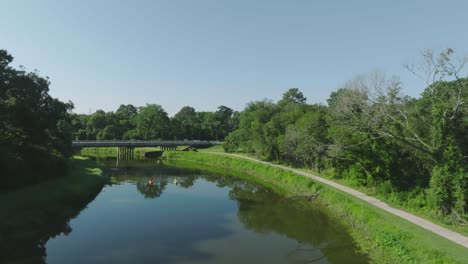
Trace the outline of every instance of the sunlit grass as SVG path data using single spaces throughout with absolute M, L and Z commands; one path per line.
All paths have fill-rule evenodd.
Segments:
M 211 147 L 198 149 L 199 152 L 223 152 L 223 153 L 225 152 L 222 145 L 215 145 Z

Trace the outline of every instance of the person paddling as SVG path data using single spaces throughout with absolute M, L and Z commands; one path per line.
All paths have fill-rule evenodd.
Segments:
M 148 180 L 148 185 L 153 185 L 154 183 L 154 178 L 153 177 Z

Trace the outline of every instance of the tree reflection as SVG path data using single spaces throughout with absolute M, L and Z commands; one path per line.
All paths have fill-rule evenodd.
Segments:
M 43 212 L 48 215 L 47 222 L 42 222 L 31 219 L 28 221 L 31 226 L 18 226 L 14 225 L 8 226 L 8 222 L 5 226 L 0 226 L 0 263 L 46 263 L 46 244 L 49 239 L 61 234 L 67 235 L 72 232 L 69 221 L 74 218 L 99 194 L 97 193 L 92 196 L 82 201 L 77 201 L 72 205 L 60 208 L 42 208 Z
M 185 188 L 189 188 L 193 186 L 195 182 L 198 177 L 199 176 L 191 175 L 187 175 L 182 177 L 177 177 L 178 183 L 177 185 L 180 187 Z
M 232 189 L 229 193 L 229 197 L 238 202 L 238 218 L 246 227 L 260 233 L 267 233 L 271 232 L 284 235 L 298 242 L 298 247 L 289 253 L 291 257 L 299 261 L 305 261 L 309 263 L 319 262 L 326 257 L 329 263 L 366 263 L 367 259 L 354 251 L 353 241 L 344 227 L 340 225 L 337 219 L 333 219 L 326 213 L 324 208 L 312 204 L 304 200 L 296 199 L 289 199 L 279 195 L 265 187 L 247 182 L 237 182 L 232 185 Z
M 164 175 L 160 175 L 155 177 L 150 178 L 154 180 L 154 184 L 148 184 L 148 178 L 143 178 L 139 177 L 139 178 L 136 182 L 136 186 L 139 192 L 144 195 L 145 198 L 157 198 L 161 196 L 163 192 L 166 188 L 169 183 L 174 183 L 179 187 L 187 189 L 193 186 L 196 180 L 200 176 L 190 175 L 170 176 Z
M 305 200 L 286 198 L 278 194 L 271 189 L 259 184 L 227 175 L 222 175 L 203 172 L 186 171 L 171 167 L 161 166 L 158 170 L 158 175 L 155 175 L 154 169 L 146 172 L 139 171 L 136 175 L 140 175 L 136 179 L 138 191 L 148 198 L 156 198 L 161 196 L 168 184 L 173 182 L 180 188 L 190 188 L 199 177 L 205 181 L 213 183 L 220 188 L 230 187 L 229 198 L 237 202 L 238 206 L 238 218 L 246 228 L 259 233 L 273 233 L 283 235 L 298 242 L 298 246 L 290 252 L 289 257 L 297 261 L 311 263 L 324 261 L 330 263 L 367 263 L 367 259 L 354 251 L 353 241 L 348 232 L 337 220 L 330 217 L 325 208 L 311 203 Z M 154 177 L 155 182 L 153 186 L 148 186 L 147 181 L 150 177 Z M 146 178 L 140 176 L 145 174 Z M 126 170 L 127 174 L 131 171 Z
M 136 160 L 124 166 L 114 167 L 108 172 L 112 179 L 111 184 L 119 184 L 122 182 L 134 182 L 139 193 L 140 193 L 146 198 L 150 198 L 152 199 L 159 198 L 170 183 L 176 184 L 178 187 L 185 188 L 189 188 L 194 185 L 195 182 L 198 177 L 194 172 L 172 167 L 167 167 L 160 163 L 160 164 L 145 162 L 138 163 Z M 153 184 L 147 184 L 150 179 L 154 180 Z
M 299 199 L 289 199 L 262 185 L 226 175 L 204 173 L 145 163 L 142 167 L 130 166 L 109 169 L 109 173 L 112 177 L 112 184 L 118 184 L 122 182 L 131 182 L 135 184 L 136 188 L 145 198 L 154 199 L 161 197 L 164 191 L 174 184 L 179 188 L 187 189 L 195 185 L 198 178 L 210 182 L 221 188 L 230 187 L 229 198 L 238 204 L 237 218 L 246 228 L 259 233 L 267 234 L 272 233 L 281 235 L 297 241 L 297 247 L 290 252 L 289 257 L 295 261 L 311 263 L 321 262 L 330 263 L 366 263 L 367 259 L 354 252 L 354 247 L 347 231 L 321 207 Z M 49 238 L 61 233 L 68 233 L 72 231 L 68 223 L 70 217 L 76 216 L 79 212 L 90 201 L 84 201 L 76 209 L 65 217 L 58 217 L 50 222 L 50 227 L 42 229 L 32 241 L 24 242 L 21 233 L 12 233 L 5 241 L 5 234 L 0 232 L 0 262 L 2 262 L 2 254 L 5 253 L 19 257 L 26 251 L 30 252 L 29 256 L 35 256 L 27 263 L 44 263 L 46 251 L 45 246 Z M 151 178 L 155 179 L 153 185 L 148 185 L 147 181 Z M 22 248 L 22 252 L 15 252 L 15 248 Z
M 145 179 L 144 179 L 137 181 L 136 186 L 139 192 L 143 194 L 145 198 L 152 198 L 152 199 L 160 197 L 163 192 L 165 189 L 168 183 L 167 178 L 160 177 L 156 177 L 155 179 L 154 177 L 154 183 L 150 186 Z

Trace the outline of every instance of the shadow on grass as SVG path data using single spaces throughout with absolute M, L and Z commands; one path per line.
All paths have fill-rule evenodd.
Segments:
M 77 157 L 70 161 L 70 170 L 67 175 L 47 182 L 23 188 L 18 190 L 0 193 L 0 263 L 45 263 L 46 252 L 45 245 L 49 238 L 54 237 L 62 233 L 68 234 L 72 231 L 69 225 L 69 221 L 80 213 L 98 194 L 106 182 L 101 170 L 94 161 Z

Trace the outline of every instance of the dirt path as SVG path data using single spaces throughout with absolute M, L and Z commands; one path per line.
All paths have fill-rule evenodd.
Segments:
M 252 158 L 234 154 L 210 152 L 213 154 L 234 156 L 271 166 L 294 172 L 322 183 L 333 187 L 367 202 L 392 214 L 400 217 L 410 222 L 430 231 L 439 235 L 467 248 L 468 248 L 468 238 L 462 235 L 417 216 L 396 208 L 391 207 L 387 204 L 377 199 L 360 192 L 348 187 L 303 171 L 284 166 L 262 161 Z

